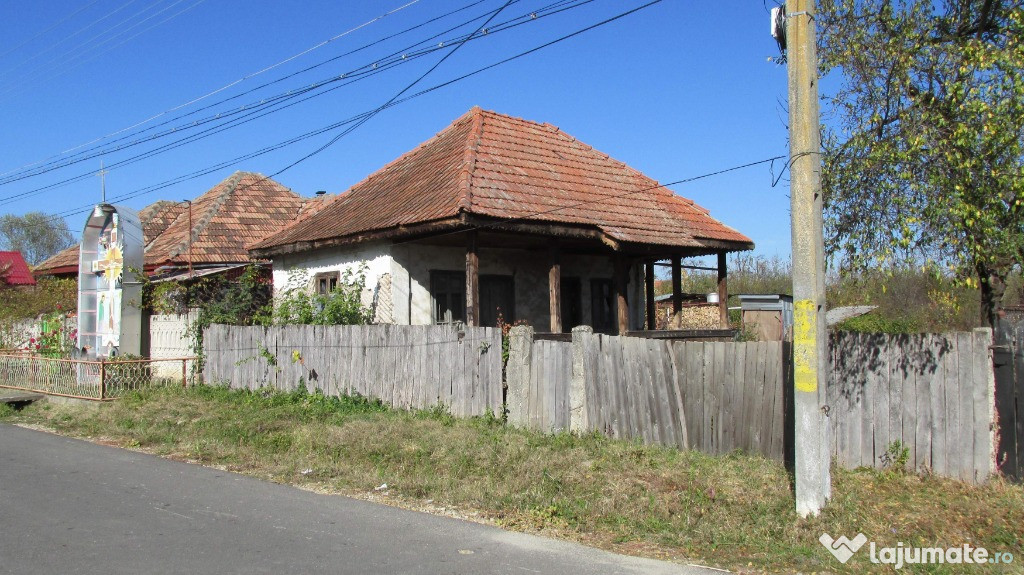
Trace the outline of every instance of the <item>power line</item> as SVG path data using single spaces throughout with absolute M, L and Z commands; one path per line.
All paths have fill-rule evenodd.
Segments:
M 516 0 L 507 0 L 507 1 L 470 35 L 458 43 L 431 67 L 412 82 L 398 92 L 386 102 L 331 139 L 327 143 L 276 172 L 268 177 L 275 177 L 297 165 L 321 153 L 341 139 L 354 131 L 374 117 L 380 112 L 389 106 L 403 94 L 412 88 L 440 66 L 444 62 L 462 47 L 473 37 L 486 30 L 487 26 L 506 8 Z
M 129 42 L 135 38 L 171 20 L 192 9 L 206 1 L 207 0 L 198 0 L 190 5 L 151 25 L 107 48 L 97 53 L 70 65 L 46 78 L 44 81 L 51 80 L 67 72 L 76 67 L 94 60 L 99 57 Z M 126 33 L 131 29 L 155 17 L 185 0 L 180 0 L 170 6 L 133 26 L 123 32 Z M 103 42 L 93 48 L 97 48 L 107 42 Z
M 460 43 L 497 33 L 587 4 L 594 0 L 562 0 L 495 25 L 486 35 L 478 31 L 442 41 L 438 45 L 412 52 L 408 50 L 440 36 L 443 32 L 372 62 L 363 65 L 355 69 L 304 88 L 276 95 L 253 104 L 198 120 L 183 126 L 174 127 L 149 137 L 89 155 L 78 154 L 58 165 L 48 165 L 0 179 L 0 185 L 4 185 L 105 155 L 218 120 L 224 120 L 221 124 L 184 137 L 173 142 L 108 165 L 112 169 L 137 162 L 172 149 L 194 142 L 323 95 L 394 67 L 443 49 L 454 43 Z M 92 176 L 91 171 L 41 187 L 8 196 L 0 201 L 0 205 L 86 179 Z M 290 100 L 338 82 L 335 86 L 286 104 Z M 452 31 L 466 24 L 462 23 L 446 30 Z M 342 126 L 346 122 L 333 125 L 330 129 Z
M 307 132 L 270 146 L 167 180 L 163 182 L 135 190 L 110 199 L 109 202 L 124 201 L 163 189 L 179 183 L 200 177 L 236 163 L 263 155 L 315 136 L 332 131 L 342 126 L 358 121 L 364 116 L 375 111 L 367 111 L 344 120 Z M 495 67 L 515 60 L 615 21 L 658 3 L 663 0 L 654 0 L 640 6 L 611 17 L 510 57 L 483 67 L 402 98 L 396 99 L 381 107 L 379 111 L 396 106 L 458 82 Z M 84 213 L 92 208 L 92 203 L 56 214 L 54 218 L 67 217 Z M 265 177 L 250 185 L 257 185 L 270 178 Z
M 175 106 L 136 123 L 65 150 L 54 156 L 40 160 L 1 174 L 1 176 L 39 164 L 139 127 L 161 117 L 199 102 L 242 82 L 276 68 L 292 60 L 339 39 L 380 20 L 420 1 L 414 0 L 408 3 L 352 28 L 301 52 L 255 72 L 247 74 L 241 78 L 184 103 Z M 467 6 L 452 11 L 444 15 L 380 40 L 382 41 L 407 32 L 438 19 L 480 3 L 487 0 L 478 0 Z M 279 79 L 243 93 L 243 95 L 280 81 Z M 238 97 L 234 97 L 216 102 L 214 106 Z M 285 77 L 290 77 L 313 68 L 313 67 Z M 373 45 L 373 43 L 361 47 L 360 50 Z M 185 117 L 191 114 L 187 114 L 178 118 Z
M 385 57 L 386 62 L 378 58 L 347 72 L 323 79 L 301 88 L 287 91 L 240 107 L 168 129 L 155 135 L 135 140 L 111 149 L 98 146 L 73 155 L 68 159 L 60 162 L 52 161 L 36 162 L 3 174 L 8 177 L 0 179 L 1 185 L 31 177 L 153 140 L 171 134 L 207 123 L 236 115 L 248 110 L 271 105 L 285 99 L 295 98 L 333 83 L 363 75 L 374 75 L 398 63 L 407 63 L 430 52 L 440 50 L 443 46 L 399 58 L 400 55 L 445 33 L 441 32 Z M 471 4 L 402 31 L 325 61 L 247 91 L 135 133 L 141 134 L 218 105 L 307 71 L 339 58 L 359 51 L 480 3 L 485 0 L 479 0 Z M 454 30 L 471 22 L 479 16 L 450 28 L 446 32 Z M 115 140 L 111 143 L 129 139 L 130 135 Z M 93 140 L 98 141 L 127 129 Z M 89 144 L 84 144 L 67 151 L 73 150 Z
M 0 54 L 0 58 L 3 58 L 15 51 L 21 48 L 42 36 L 56 28 L 60 25 L 87 9 L 96 4 L 100 0 L 93 0 L 77 10 L 62 18 L 50 26 L 30 37 L 30 38 Z
M 0 97 L 24 91 L 33 83 L 41 79 L 44 82 L 54 79 L 83 64 L 93 60 L 102 55 L 122 45 L 148 31 L 192 9 L 206 0 L 198 0 L 185 8 L 99 52 L 86 56 L 90 53 L 126 34 L 132 30 L 187 0 L 175 0 L 171 4 L 118 32 L 112 36 L 94 45 L 84 49 L 78 54 L 71 56 L 74 50 L 52 60 L 47 64 L 57 62 L 60 66 L 55 72 L 47 75 L 45 70 L 38 70 L 36 74 L 28 79 L 16 83 L 9 88 L 0 92 Z M 158 2 L 135 15 L 140 15 L 160 3 Z M 84 46 L 101 35 L 97 35 L 80 46 Z M 135 17 L 133 16 L 115 26 L 117 27 Z
M 33 79 L 32 75 L 38 75 L 42 67 L 61 61 L 70 55 L 82 49 L 96 39 L 119 27 L 125 23 L 148 11 L 159 4 L 160 0 L 149 5 L 125 19 L 107 28 L 86 40 L 74 46 L 60 55 L 44 62 L 34 73 L 30 73 L 29 79 L 11 78 L 10 73 L 18 69 L 44 54 L 53 50 L 66 41 L 71 39 L 133 4 L 137 0 L 130 0 L 112 11 L 75 32 L 57 41 L 47 48 L 37 53 L 10 69 L 8 73 L 9 83 L 15 87 L 25 85 Z

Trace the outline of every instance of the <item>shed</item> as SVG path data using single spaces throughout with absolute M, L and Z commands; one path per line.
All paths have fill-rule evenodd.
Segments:
M 759 341 L 778 341 L 791 340 L 792 336 L 793 316 L 793 296 L 782 294 L 740 294 L 741 311 L 744 330 L 754 331 Z

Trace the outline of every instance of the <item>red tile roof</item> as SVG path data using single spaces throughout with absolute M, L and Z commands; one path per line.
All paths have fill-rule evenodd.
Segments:
M 305 200 L 280 183 L 256 173 L 237 172 L 191 202 L 192 232 L 191 258 L 193 264 L 245 263 L 250 261 L 245 245 L 279 229 L 294 220 L 301 210 Z M 176 216 L 154 240 L 147 245 L 145 254 L 147 265 L 184 264 L 189 261 L 189 206 L 180 204 L 180 209 Z
M 160 200 L 140 210 L 138 214 L 143 230 L 144 243 L 147 245 L 163 232 L 185 208 L 184 204 L 164 200 Z M 66 274 L 77 275 L 79 262 L 79 247 L 77 244 L 67 248 L 45 260 L 33 268 L 33 273 L 38 276 L 53 274 Z
M 35 275 L 40 276 L 54 274 L 77 274 L 79 262 L 79 245 L 76 244 L 61 251 L 40 263 L 35 266 L 32 271 Z
M 187 206 L 184 202 L 174 202 L 166 200 L 160 200 L 144 208 L 138 213 L 140 222 L 143 227 L 144 244 L 148 245 L 165 231 L 172 222 L 186 210 Z
M 193 232 L 192 261 L 194 265 L 232 263 L 246 263 L 250 261 L 245 245 L 292 221 L 308 201 L 312 205 L 316 200 L 302 198 L 276 181 L 254 173 L 237 172 L 192 202 L 192 220 Z M 170 263 L 188 265 L 188 204 L 184 202 L 158 201 L 138 211 L 146 246 L 145 255 L 147 270 Z M 77 244 L 55 255 L 36 266 L 34 270 L 36 275 L 55 274 L 77 274 L 79 253 Z
M 711 217 L 705 209 L 680 196 L 637 171 L 584 144 L 555 127 L 474 108 L 431 139 L 382 168 L 341 195 L 331 197 L 318 208 L 300 216 L 293 224 L 250 246 L 260 253 L 272 254 L 278 248 L 305 242 L 343 238 L 455 217 L 464 214 L 540 222 L 594 226 L 615 242 L 702 249 L 712 246 L 737 250 L 753 248 L 751 239 Z
M 20 252 L 16 251 L 0 251 L 0 279 L 4 284 L 12 286 L 31 285 L 35 285 L 36 282 L 26 262 Z

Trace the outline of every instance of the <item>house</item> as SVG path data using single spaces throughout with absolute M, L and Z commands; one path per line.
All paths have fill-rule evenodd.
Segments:
M 145 270 L 147 275 L 161 281 L 178 280 L 238 269 L 252 262 L 246 249 L 247 245 L 294 220 L 310 200 L 304 199 L 280 183 L 256 173 L 236 172 L 194 200 L 183 202 L 158 201 L 139 211 L 139 217 L 143 230 L 145 253 Z M 35 276 L 47 275 L 77 277 L 79 261 L 77 244 L 55 255 L 34 268 Z
M 654 319 L 653 264 L 657 260 L 672 259 L 676 275 L 681 257 L 719 254 L 720 289 L 725 290 L 725 253 L 753 248 L 752 240 L 711 217 L 707 211 L 626 165 L 576 140 L 556 127 L 483 110 L 476 107 L 424 143 L 251 247 L 252 258 L 272 259 L 275 289 L 280 291 L 289 278 L 303 273 L 315 289 L 328 289 L 344 269 L 366 262 L 368 269 L 366 302 L 373 302 L 377 321 L 416 325 L 460 321 L 470 325 L 494 325 L 500 312 L 506 321 L 524 320 L 540 331 L 561 332 L 582 323 L 609 334 L 644 327 L 646 318 Z
M 281 228 L 292 221 L 300 214 L 306 200 L 283 185 L 258 173 L 238 171 L 191 202 L 187 202 L 166 229 L 145 246 L 146 272 L 162 279 L 181 279 L 236 269 L 253 262 L 247 251 L 247 245 Z
M 21 253 L 17 251 L 0 251 L 0 284 L 9 287 L 16 287 L 35 286 L 36 282 L 28 266 Z

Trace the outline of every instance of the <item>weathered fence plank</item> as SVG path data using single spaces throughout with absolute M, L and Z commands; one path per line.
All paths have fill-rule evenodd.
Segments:
M 234 387 L 253 389 L 264 385 L 289 390 L 304 382 L 309 390 L 318 389 L 328 394 L 351 393 L 377 398 L 397 408 L 428 408 L 440 403 L 448 405 L 454 414 L 467 416 L 502 412 L 501 347 L 500 333 L 493 328 L 466 328 L 460 342 L 460 332 L 449 326 L 286 326 L 269 328 L 213 325 L 204 332 L 205 377 L 208 382 L 227 382 Z

